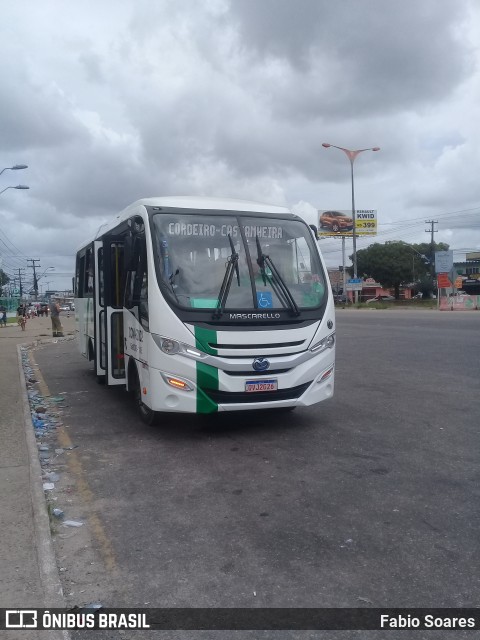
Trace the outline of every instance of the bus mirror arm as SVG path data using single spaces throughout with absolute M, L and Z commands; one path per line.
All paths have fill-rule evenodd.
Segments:
M 126 271 L 132 271 L 134 266 L 134 239 L 132 235 L 128 235 L 125 239 L 124 244 L 124 265 Z

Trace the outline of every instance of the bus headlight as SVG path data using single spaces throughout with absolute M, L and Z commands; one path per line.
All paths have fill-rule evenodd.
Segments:
M 335 344 L 335 333 L 333 333 L 328 336 L 320 341 L 310 348 L 311 353 L 319 353 L 329 348 L 333 348 Z
M 160 349 L 166 354 L 171 355 L 177 354 L 180 350 L 180 344 L 174 340 L 167 338 L 161 338 L 159 342 Z
M 196 359 L 205 357 L 206 354 L 199 350 L 187 344 L 182 343 L 173 339 L 155 334 L 151 334 L 155 342 L 162 352 L 168 355 L 172 355 L 179 354 Z

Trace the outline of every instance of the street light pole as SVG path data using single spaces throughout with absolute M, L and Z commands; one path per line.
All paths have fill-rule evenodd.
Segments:
M 4 171 L 9 170 L 22 170 L 28 168 L 28 165 L 20 164 L 18 164 L 11 167 L 6 167 L 0 171 L 0 176 Z
M 406 245 L 407 246 L 419 256 L 426 264 L 430 264 L 431 262 L 431 260 L 424 254 L 422 254 L 415 249 L 414 248 L 414 247 L 407 243 L 405 243 Z
M 329 148 L 331 147 L 336 148 L 344 152 L 347 156 L 350 162 L 351 172 L 351 188 L 352 216 L 353 226 L 352 230 L 353 252 L 353 272 L 354 278 L 357 278 L 357 261 L 356 240 L 357 236 L 356 231 L 356 211 L 355 206 L 354 183 L 354 162 L 359 154 L 365 151 L 379 151 L 381 147 L 376 147 L 354 150 L 352 150 L 327 143 L 322 143 L 323 148 Z M 356 289 L 355 294 L 355 302 L 358 303 L 358 292 Z
M 1 194 L 5 191 L 11 188 L 16 189 L 20 189 L 22 190 L 29 189 L 29 186 L 25 185 L 18 185 L 16 186 L 9 186 L 0 191 L 0 195 Z

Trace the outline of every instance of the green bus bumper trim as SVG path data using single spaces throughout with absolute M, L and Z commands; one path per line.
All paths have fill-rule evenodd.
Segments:
M 208 390 L 218 390 L 219 386 L 218 375 L 218 369 L 210 365 L 197 361 L 196 365 L 197 385 L 196 412 L 205 414 L 218 412 L 218 404 L 209 398 L 206 392 Z M 217 332 L 199 327 L 195 327 L 195 335 L 197 348 L 208 354 L 216 355 L 217 351 L 209 346 L 209 342 L 217 343 Z

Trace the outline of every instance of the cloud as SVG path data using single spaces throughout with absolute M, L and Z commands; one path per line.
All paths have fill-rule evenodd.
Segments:
M 282 79 L 274 93 L 275 105 L 284 116 L 319 118 L 350 118 L 413 110 L 445 96 L 455 88 L 472 68 L 473 56 L 468 44 L 460 37 L 454 27 L 467 18 L 467 4 L 446 1 L 428 0 L 407 6 L 388 0 L 348 0 L 338 3 L 303 0 L 293 3 L 288 0 L 246 0 L 229 4 L 231 13 L 237 18 L 241 41 L 245 43 L 246 57 L 257 60 L 263 67 L 266 76 L 274 60 L 281 66 Z
M 4 61 L 0 118 L 2 167 L 22 161 L 30 166 L 19 178 L 30 186 L 30 192 L 8 191 L 0 199 L 0 229 L 29 257 L 54 256 L 60 246 L 73 257 L 75 243 L 129 203 L 143 196 L 184 194 L 229 196 L 290 205 L 311 221 L 317 208 L 349 208 L 351 168 L 341 151 L 321 148 L 322 141 L 350 148 L 381 146 L 381 153 L 363 153 L 354 164 L 357 206 L 375 208 L 386 239 L 424 239 L 423 218 L 479 206 L 478 164 L 480 100 L 479 63 L 480 22 L 478 6 L 471 0 L 426 0 L 408 5 L 391 0 L 345 0 L 339 4 L 322 0 L 219 0 L 170 2 L 91 0 L 67 6 L 58 0 L 35 3 L 21 0 L 1 8 L 4 28 L 0 51 Z M 480 241 L 480 234 L 472 222 L 471 235 L 460 235 L 461 219 L 440 218 L 438 237 L 463 246 Z M 0 188 L 16 178 L 20 175 L 2 174 Z M 330 246 L 336 261 L 339 243 Z

